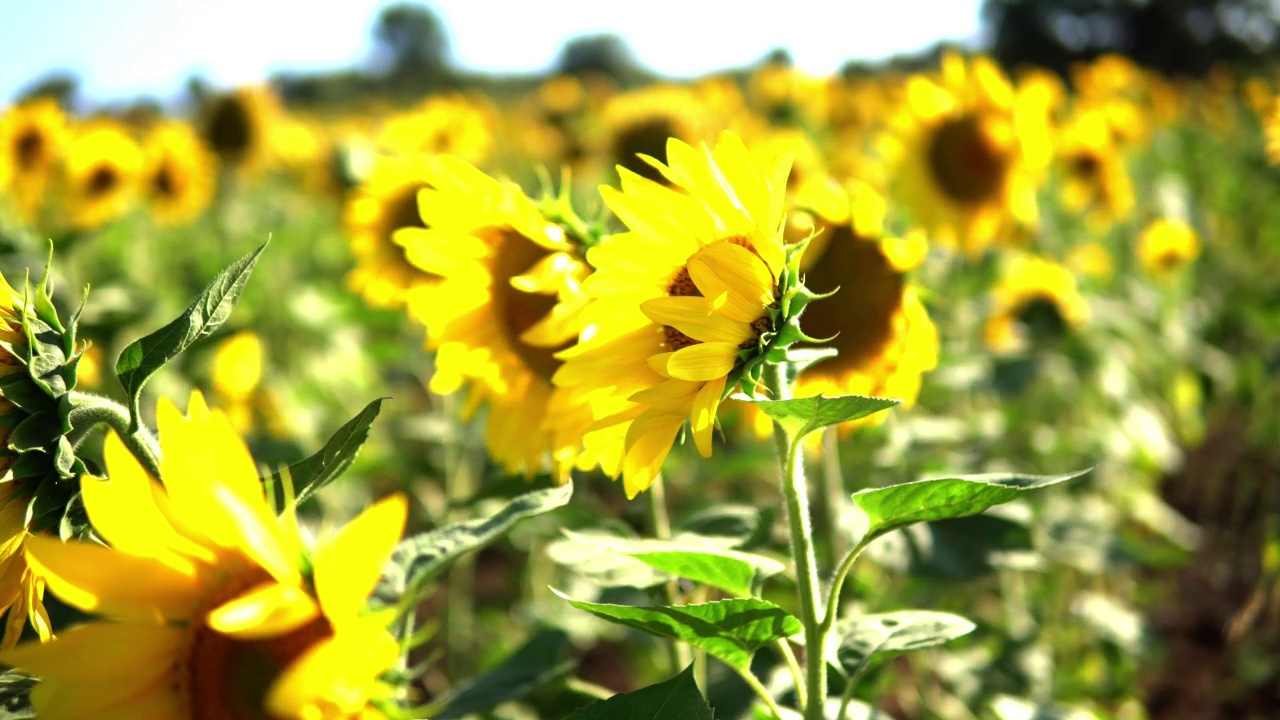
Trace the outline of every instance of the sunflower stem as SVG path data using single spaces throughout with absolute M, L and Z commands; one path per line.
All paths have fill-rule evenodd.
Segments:
M 128 409 L 112 399 L 92 394 L 72 391 L 69 396 L 72 406 L 69 416 L 73 434 L 78 434 L 80 440 L 93 427 L 101 423 L 114 429 L 129 451 L 154 478 L 160 479 L 160 452 L 156 439 L 148 428 L 140 423 L 136 429 L 131 429 L 131 417 Z
M 808 493 L 799 438 L 793 436 L 779 423 L 775 421 L 773 435 L 782 473 L 782 489 L 787 510 L 792 556 L 796 569 L 796 580 L 806 648 L 805 657 L 806 674 L 804 712 L 805 720 L 823 720 L 823 707 L 827 692 L 827 679 L 824 648 L 826 634 L 822 623 L 819 593 L 819 584 Z M 773 400 L 791 399 L 791 388 L 785 364 L 773 363 L 766 367 L 764 378 Z
M 665 489 L 663 479 L 660 474 L 647 491 L 646 498 L 651 531 L 656 539 L 666 540 L 671 538 L 671 525 L 665 499 Z M 668 643 L 668 655 L 672 673 L 678 673 L 691 664 L 689 648 L 679 641 L 672 638 Z M 660 585 L 665 605 L 679 605 L 679 594 L 676 580 L 674 579 Z M 705 695 L 705 684 L 700 686 Z

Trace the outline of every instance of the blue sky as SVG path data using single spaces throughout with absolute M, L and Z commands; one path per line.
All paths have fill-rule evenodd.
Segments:
M 980 0 L 881 0 L 736 2 L 688 0 L 651 0 L 624 3 L 601 1 L 446 0 L 421 3 L 437 12 L 450 36 L 453 60 L 463 67 L 493 71 L 536 71 L 551 66 L 565 40 L 587 33 L 612 31 L 624 35 L 641 61 L 661 73 L 686 77 L 753 62 L 775 46 L 787 47 L 799 65 L 814 72 L 831 72 L 849 58 L 878 58 L 921 49 L 940 39 L 967 41 L 977 38 Z M 33 80 L 52 70 L 70 70 L 80 76 L 82 93 L 95 102 L 144 94 L 163 99 L 178 92 L 186 78 L 196 73 L 223 87 L 260 81 L 275 71 L 333 69 L 364 62 L 372 51 L 371 27 L 377 14 L 390 0 L 150 0 L 9 0 L 4 3 L 0 51 L 0 101 L 7 101 Z

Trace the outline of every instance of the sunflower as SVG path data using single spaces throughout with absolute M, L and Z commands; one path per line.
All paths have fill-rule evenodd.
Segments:
M 460 95 L 433 96 L 413 110 L 395 116 L 389 120 L 378 137 L 377 144 L 380 150 L 393 154 L 409 156 L 421 154 L 451 154 L 474 163 L 482 162 L 488 155 L 493 143 L 493 110 L 483 98 Z
M 45 189 L 59 159 L 67 134 L 67 120 L 59 105 L 51 99 L 39 98 L 11 107 L 0 118 L 0 190 L 8 190 L 14 198 L 19 216 L 27 222 L 34 222 L 44 201 Z
M 1006 267 L 993 292 L 993 310 L 984 328 L 984 339 L 989 348 L 998 352 L 1015 352 L 1042 341 L 1055 339 L 1084 325 L 1089 315 L 1087 303 L 1077 288 L 1075 278 L 1067 268 L 1045 258 L 1034 256 L 1018 255 Z
M 150 477 L 114 434 L 103 448 L 110 481 L 84 477 L 81 485 L 85 506 L 94 527 L 110 546 L 38 536 L 28 538 L 27 561 L 47 578 L 48 588 L 68 604 L 104 619 L 69 629 L 47 644 L 24 644 L 0 653 L 0 662 L 29 671 L 42 679 L 30 696 L 40 718 L 147 717 L 181 720 L 200 718 L 380 718 L 369 706 L 370 697 L 380 691 L 377 678 L 397 661 L 399 648 L 380 617 L 360 614 L 405 523 L 406 505 L 401 495 L 377 503 L 311 553 L 304 548 L 293 514 L 277 518 L 264 494 L 253 459 L 224 416 L 207 408 L 199 394 L 193 394 L 186 418 L 167 400 L 158 405 L 163 484 Z
M 659 182 L 665 182 L 663 175 L 640 156 L 649 156 L 663 161 L 669 137 L 690 143 L 699 142 L 708 136 L 711 119 L 711 112 L 693 89 L 673 84 L 658 84 L 616 95 L 604 106 L 603 117 L 607 139 L 604 153 L 610 162 L 648 179 Z
M 43 602 L 45 580 L 25 559 L 25 542 L 29 536 L 26 525 L 27 502 L 18 495 L 18 482 L 13 480 L 0 484 L 0 614 L 8 613 L 0 648 L 6 649 L 14 646 L 18 641 L 25 625 L 29 623 L 36 631 L 41 641 L 47 641 L 52 638 L 51 624 Z
M 1104 229 L 1127 216 L 1134 206 L 1134 190 L 1120 150 L 1115 144 L 1105 117 L 1100 112 L 1085 110 L 1076 115 L 1061 133 L 1058 154 L 1063 174 L 1061 197 L 1064 207 L 1072 213 L 1088 212 L 1088 221 L 1096 228 Z
M 87 230 L 96 228 L 123 215 L 136 199 L 143 163 L 142 152 L 123 126 L 109 119 L 98 119 L 82 124 L 67 147 L 65 169 L 67 186 L 63 201 L 66 205 L 69 223 L 76 229 Z
M 823 181 L 808 183 L 795 194 L 793 215 L 809 215 L 816 230 L 802 261 L 806 287 L 819 294 L 840 290 L 834 297 L 809 304 L 800 319 L 805 334 L 815 338 L 834 338 L 825 344 L 839 353 L 803 371 L 792 390 L 795 396 L 854 394 L 898 398 L 910 406 L 918 394 L 923 374 L 938 365 L 939 335 L 907 274 L 924 260 L 928 246 L 922 235 L 914 233 L 898 238 L 884 235 L 885 202 L 879 194 L 864 184 L 855 182 L 843 187 Z M 762 438 L 770 432 L 772 421 L 749 405 L 753 428 Z M 840 426 L 847 433 L 859 425 L 882 421 L 883 414 Z
M 200 134 L 206 146 L 216 155 L 223 167 L 234 170 L 244 175 L 251 175 L 263 169 L 270 161 L 274 135 L 282 112 L 275 96 L 265 88 L 246 87 L 215 97 L 203 108 Z
M 758 350 L 762 333 L 772 331 L 771 313 L 786 255 L 781 235 L 787 171 L 786 161 L 761 169 L 738 136 L 725 131 L 714 148 L 700 151 L 674 138 L 666 143 L 667 164 L 652 160 L 667 186 L 620 167 L 621 189 L 602 187 L 604 201 L 630 230 L 606 239 L 587 252 L 595 271 L 582 285 L 591 302 L 584 311 L 585 328 L 580 343 L 560 354 L 565 360 L 553 380 L 590 404 L 597 419 L 583 443 L 602 458 L 602 468 L 615 478 L 620 472 L 628 498 L 651 486 L 686 418 L 699 453 L 709 458 L 716 416 L 731 373 Z
M 955 54 L 945 55 L 941 74 L 936 80 L 919 74 L 908 79 L 906 105 L 894 122 L 892 133 L 895 188 L 920 225 L 946 245 L 959 245 L 969 253 L 977 253 L 996 240 L 1006 239 L 1011 230 L 1036 224 L 1038 217 L 1035 195 L 1037 179 L 1048 156 L 1048 108 L 1039 93 L 1023 96 L 990 60 L 980 57 L 967 62 Z
M 399 307 L 404 304 L 406 296 L 418 289 L 436 284 L 440 278 L 410 263 L 406 258 L 404 249 L 393 241 L 393 233 L 404 228 L 426 228 L 418 209 L 418 192 L 428 187 L 434 157 L 422 155 L 399 157 L 383 155 L 376 158 L 368 176 L 347 201 L 344 220 L 351 247 L 355 258 L 355 266 L 347 277 L 348 285 L 374 307 Z
M 443 278 L 438 288 L 409 296 L 410 312 L 428 327 L 428 347 L 437 352 L 435 372 L 430 389 L 444 395 L 468 386 L 473 407 L 485 402 L 489 409 L 486 441 L 492 456 L 507 470 L 531 475 L 542 467 L 544 457 L 550 453 L 558 480 L 567 480 L 570 469 L 579 462 L 580 438 L 591 419 L 589 407 L 571 404 L 566 393 L 553 387 L 550 380 L 562 363 L 554 354 L 576 340 L 581 304 L 580 284 L 588 271 L 574 243 L 518 187 L 495 180 L 459 158 L 443 155 L 419 199 L 422 216 L 431 228 L 399 230 L 395 238 L 412 264 Z
M 152 129 L 145 140 L 143 150 L 145 160 L 144 189 L 151 216 L 161 225 L 177 225 L 189 222 L 199 215 L 209 204 L 214 190 L 215 159 L 205 148 L 192 128 L 184 122 L 168 121 Z
M 1200 249 L 1199 239 L 1194 229 L 1185 222 L 1177 219 L 1159 218 L 1149 223 L 1139 236 L 1137 251 L 1140 263 L 1149 274 L 1159 278 L 1169 277 L 1178 270 L 1186 266 L 1198 256 Z
M 220 405 L 227 408 L 226 412 L 237 432 L 246 433 L 253 425 L 254 399 L 262 378 L 264 359 L 264 347 L 261 339 L 252 331 L 241 331 L 221 341 L 215 349 L 211 374 L 212 386 Z

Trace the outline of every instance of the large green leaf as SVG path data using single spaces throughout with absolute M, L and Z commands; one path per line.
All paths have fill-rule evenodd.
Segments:
M 467 520 L 432 530 L 403 540 L 394 551 L 389 572 L 384 577 L 384 586 L 398 598 L 409 588 L 419 588 L 437 576 L 458 558 L 491 542 L 504 534 L 520 521 L 558 508 L 568 503 L 573 491 L 572 483 L 561 486 L 529 492 L 515 498 L 491 516 Z
M 285 472 L 277 472 L 264 479 L 271 493 L 278 511 L 283 509 L 284 495 L 283 491 L 284 475 L 288 476 L 296 494 L 294 504 L 300 505 L 343 473 L 351 464 L 368 436 L 371 425 L 380 412 L 381 403 L 386 398 L 380 398 L 371 402 L 358 414 L 338 429 L 329 439 L 320 451 L 305 459 L 289 466 Z
M 564 658 L 569 636 L 564 631 L 556 629 L 543 629 L 496 667 L 479 676 L 464 681 L 451 689 L 448 696 L 439 702 L 445 708 L 431 716 L 433 720 L 450 720 L 486 710 L 499 704 L 520 698 L 539 687 L 566 675 L 573 669 L 575 663 Z
M 938 645 L 967 634 L 975 628 L 975 624 L 960 616 L 943 612 L 919 610 L 906 610 L 877 614 L 857 616 L 840 622 L 837 627 L 838 644 L 834 649 L 834 657 L 828 657 L 832 664 L 850 676 L 859 674 L 875 656 L 890 656 Z
M 766 504 L 761 506 L 718 502 L 685 518 L 678 523 L 674 539 L 679 540 L 682 533 L 691 533 L 700 537 L 721 540 L 724 545 L 733 549 L 746 551 L 763 544 L 767 541 L 778 512 L 777 508 Z
M 804 630 L 801 622 L 773 603 L 753 598 L 727 600 L 693 605 L 640 607 L 597 603 L 574 600 L 556 591 L 573 606 L 615 623 L 629 626 L 660 637 L 678 639 L 708 652 L 736 669 L 746 670 L 754 652 L 764 645 L 777 639 L 794 635 Z
M 263 245 L 224 269 L 180 316 L 160 329 L 132 343 L 123 350 L 115 365 L 115 372 L 128 396 L 132 421 L 136 429 L 140 396 L 143 386 L 151 376 L 190 345 L 213 332 L 228 318 L 260 255 L 267 247 Z
M 1024 476 L 1008 474 L 996 474 L 924 480 L 859 491 L 852 496 L 853 501 L 867 516 L 869 522 L 864 542 L 897 528 L 919 522 L 927 522 L 974 515 L 1039 489 L 1080 476 L 1090 470 L 1084 470 L 1074 473 L 1050 476 Z
M 10 669 L 0 673 L 0 720 L 26 720 L 36 717 L 35 709 L 30 705 L 29 694 L 32 688 L 37 684 L 37 680 L 18 671 Z
M 672 679 L 628 693 L 622 694 L 590 704 L 574 712 L 567 720 L 713 720 L 713 714 L 692 678 L 691 666 Z
M 859 419 L 893 407 L 902 401 L 895 399 L 849 395 L 828 397 L 820 396 L 797 398 L 787 400 L 751 400 L 760 410 L 784 427 L 792 437 L 800 438 L 825 427 Z
M 595 545 L 605 550 L 634 558 L 657 570 L 715 587 L 737 597 L 752 597 L 762 580 L 785 570 L 785 565 L 770 558 L 736 551 L 709 544 L 697 544 L 689 538 L 682 542 L 645 539 L 631 539 L 597 535 L 585 535 L 566 530 L 565 534 L 571 539 Z

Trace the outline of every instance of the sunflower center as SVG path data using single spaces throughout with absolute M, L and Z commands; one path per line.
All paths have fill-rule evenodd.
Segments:
M 232 95 L 218 100 L 210 114 L 206 129 L 206 139 L 209 145 L 219 156 L 236 161 L 246 155 L 251 148 L 253 139 L 251 119 L 248 110 L 240 100 Z
M 616 163 L 641 176 L 659 183 L 666 184 L 666 180 L 657 169 L 639 157 L 640 153 L 664 161 L 667 140 L 675 135 L 676 129 L 669 119 L 662 117 L 655 117 L 637 121 L 618 130 L 613 139 L 612 156 Z
M 296 629 L 276 637 L 250 641 L 229 637 L 202 624 L 194 631 L 183 679 L 191 720 L 276 720 L 264 710 L 267 694 L 278 675 L 316 643 L 332 635 L 332 628 L 322 616 Z M 211 598 L 208 607 L 213 608 L 270 579 L 267 573 L 256 567 L 226 583 L 216 597 Z
M 521 339 L 522 335 L 546 316 L 559 301 L 556 295 L 524 292 L 510 285 L 512 278 L 525 274 L 539 261 L 552 253 L 510 227 L 491 229 L 499 235 L 495 245 L 498 249 L 494 268 L 492 292 L 494 310 L 499 322 L 499 328 L 509 347 L 530 372 L 548 382 L 563 362 L 553 355 L 573 343 L 571 339 L 554 347 L 543 347 L 530 344 Z
M 849 226 L 843 225 L 832 229 L 818 256 L 814 258 L 805 276 L 805 285 L 815 293 L 825 293 L 840 288 L 836 296 L 807 305 L 801 318 L 804 333 L 816 338 L 835 337 L 829 344 L 838 351 L 838 355 L 817 365 L 817 371 L 854 371 L 864 368 L 881 355 L 894 339 L 894 319 L 902 305 L 904 286 L 903 277 L 889 263 L 876 243 L 856 236 Z
M 164 197 L 172 197 L 178 194 L 179 181 L 177 177 L 169 163 L 165 162 L 158 169 L 153 178 L 153 187 L 156 195 Z
M 1071 159 L 1070 168 L 1073 175 L 1087 179 L 1093 179 L 1099 175 L 1102 165 L 1101 159 L 1093 153 L 1084 152 L 1078 154 Z
M 86 193 L 90 198 L 99 197 L 109 194 L 120 183 L 120 176 L 115 167 L 108 164 L 99 164 L 90 174 L 86 186 Z
M 1057 340 L 1067 333 L 1067 322 L 1057 302 L 1051 297 L 1044 295 L 1037 295 L 1024 302 L 1016 311 L 1015 316 L 1024 329 L 1027 337 L 1032 343 Z
M 28 127 L 17 138 L 15 142 L 15 155 L 19 168 L 26 171 L 31 171 L 40 165 L 43 161 L 45 145 L 44 136 L 35 128 Z
M 927 152 L 928 163 L 934 178 L 945 195 L 959 203 L 976 204 L 992 198 L 999 190 L 1003 183 L 1007 165 L 1007 158 L 1003 150 L 995 145 L 984 130 L 981 118 L 973 114 L 945 121 L 933 134 Z

